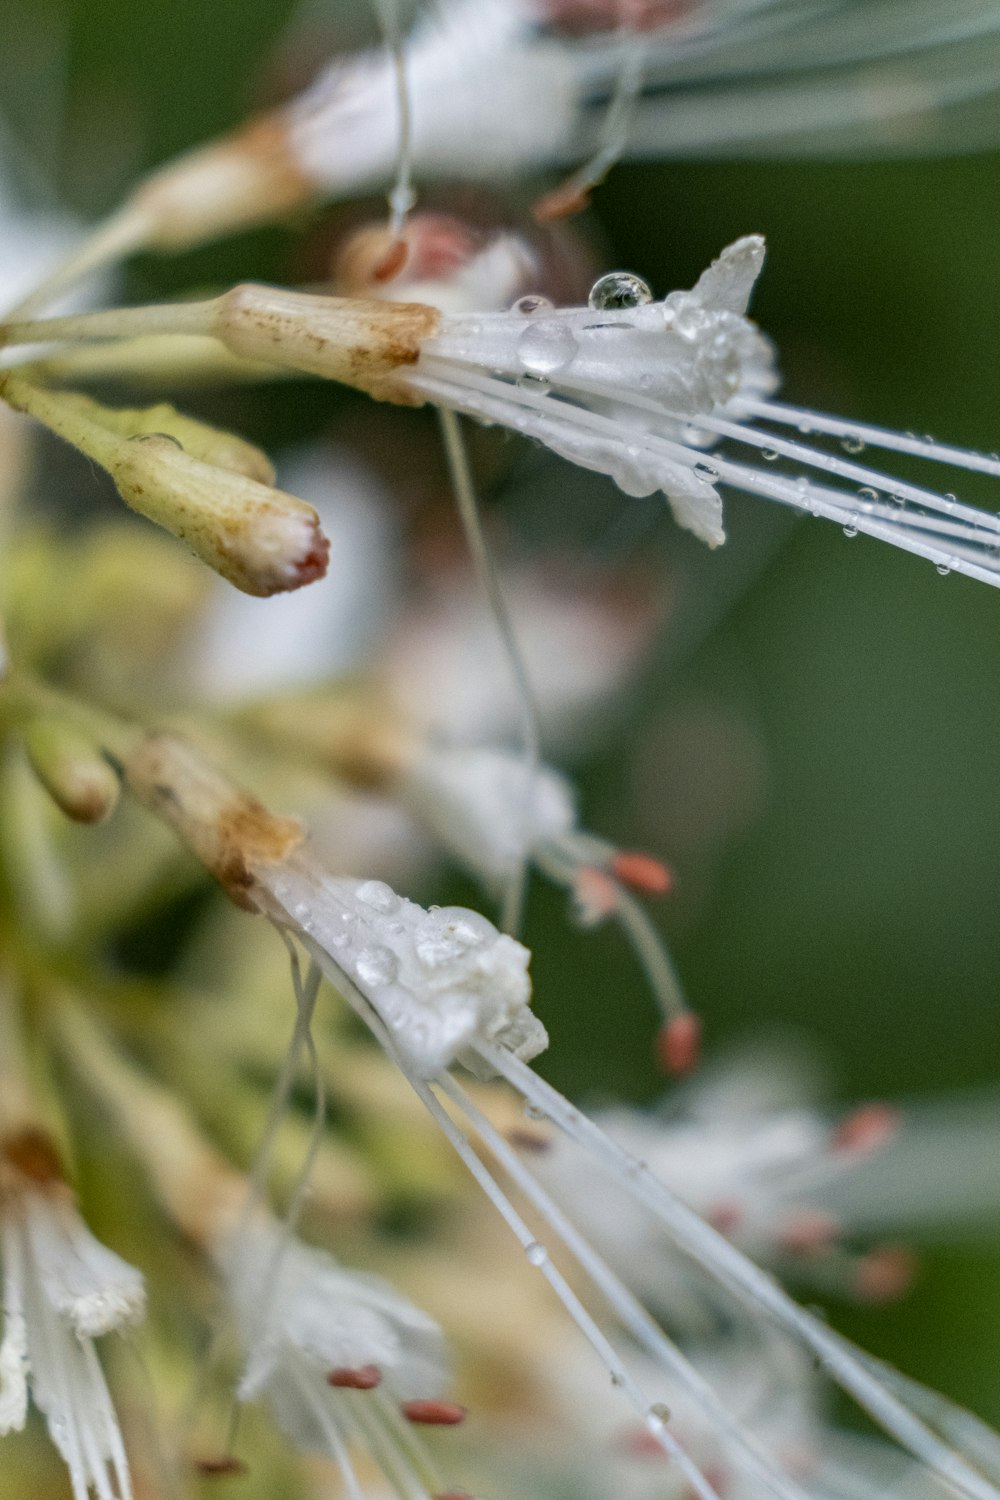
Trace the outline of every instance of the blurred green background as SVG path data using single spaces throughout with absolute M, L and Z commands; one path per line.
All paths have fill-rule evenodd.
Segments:
M 844 1099 L 1000 1085 L 997 894 L 1000 889 L 1000 595 L 815 519 L 791 523 L 759 502 L 729 501 L 732 541 L 723 554 L 704 555 L 653 508 L 589 484 L 597 514 L 644 506 L 633 546 L 662 557 L 680 591 L 678 611 L 644 677 L 623 755 L 621 730 L 583 769 L 583 797 L 588 825 L 624 842 L 645 844 L 675 863 L 680 889 L 662 918 L 692 1002 L 704 1017 L 711 1046 L 789 1026 L 816 1039 Z M 595 197 L 594 226 L 604 236 L 607 261 L 642 273 L 659 293 L 690 284 L 721 246 L 746 231 L 764 231 L 771 251 L 753 311 L 781 349 L 788 399 L 988 450 L 1000 448 L 1000 158 L 983 155 L 921 163 L 622 165 Z M 286 0 L 1 0 L 0 108 L 61 197 L 88 218 L 106 210 L 141 170 L 233 123 L 267 94 L 267 62 L 293 8 Z M 559 894 L 536 888 L 529 920 L 539 1005 L 554 1034 L 548 1076 L 579 1094 L 651 1097 L 658 1086 L 649 1048 L 649 1006 L 634 964 L 616 933 L 581 936 L 568 926 Z M 869 1346 L 1000 1423 L 1000 1254 L 987 1237 L 978 1248 L 930 1253 L 913 1296 L 897 1308 L 836 1315 Z M 250 235 L 171 261 L 142 260 L 131 270 L 128 296 L 142 299 L 199 284 L 293 274 L 299 227 Z M 339 397 L 321 389 L 249 404 L 246 430 L 273 445 L 320 429 Z M 939 481 L 992 511 L 1000 507 L 1000 485 L 972 476 Z M 326 14 L 348 34 L 364 31 L 364 7 L 329 0 Z M 530 530 L 574 523 L 566 499 Z M 1000 1164 L 983 1197 L 1000 1198 Z M 471 899 L 470 889 L 454 881 L 449 897 Z

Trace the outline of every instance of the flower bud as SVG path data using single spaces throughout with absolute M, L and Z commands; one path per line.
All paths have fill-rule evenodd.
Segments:
M 120 787 L 118 776 L 91 739 L 74 726 L 57 717 L 42 715 L 32 720 L 25 730 L 24 738 L 29 761 L 38 779 L 64 813 L 76 822 L 97 823 L 109 816 L 117 803 Z
M 143 408 L 108 408 L 82 395 L 62 393 L 64 399 L 72 401 L 79 411 L 110 431 L 126 438 L 158 436 L 173 439 L 191 456 L 205 463 L 243 475 L 268 487 L 274 484 L 275 471 L 267 455 L 255 445 L 233 434 L 183 414 L 166 402 Z
M 152 436 L 125 442 L 107 465 L 120 494 L 129 506 L 185 542 L 206 563 L 242 591 L 259 597 L 295 589 L 324 576 L 330 550 L 314 509 L 301 500 L 232 471 L 205 463 L 179 448 L 170 437 Z

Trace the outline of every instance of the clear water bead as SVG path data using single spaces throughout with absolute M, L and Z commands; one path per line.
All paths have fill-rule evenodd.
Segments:
M 535 1267 L 540 1267 L 546 1263 L 548 1259 L 548 1253 L 545 1246 L 538 1241 L 534 1241 L 525 1246 L 525 1254 L 526 1258 L 531 1265 Z
M 387 883 L 376 880 L 370 880 L 361 884 L 356 891 L 357 899 L 379 913 L 389 914 L 397 910 L 400 905 L 400 899 Z
M 517 299 L 510 308 L 511 313 L 526 317 L 531 317 L 554 310 L 554 303 L 548 298 L 539 294 L 528 294 Z
M 398 975 L 398 960 L 390 949 L 378 946 L 372 946 L 361 950 L 355 961 L 355 968 L 357 976 L 362 983 L 374 987 L 379 987 L 392 983 Z
M 602 276 L 593 285 L 587 298 L 590 309 L 599 311 L 624 310 L 650 303 L 653 299 L 652 291 L 642 279 L 629 272 L 615 271 Z
M 544 376 L 560 371 L 570 364 L 578 351 L 577 339 L 568 323 L 555 318 L 529 320 L 529 325 L 520 336 L 517 343 L 517 354 L 525 371 L 530 374 Z
M 648 1416 L 651 1426 L 658 1427 L 662 1427 L 667 1425 L 671 1418 L 671 1413 L 670 1409 L 666 1404 L 660 1403 L 654 1403 L 648 1409 Z
M 696 478 L 710 484 L 718 480 L 720 476 L 718 469 L 708 463 L 700 462 L 694 466 L 693 472 Z
M 864 440 L 858 436 L 854 435 L 846 435 L 841 440 L 841 446 L 844 451 L 851 455 L 857 455 L 864 451 L 865 445 Z

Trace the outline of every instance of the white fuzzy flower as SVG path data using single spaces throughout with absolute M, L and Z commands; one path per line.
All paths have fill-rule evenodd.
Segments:
M 923 149 L 937 137 L 959 144 L 989 137 L 989 120 L 966 119 L 971 104 L 1000 85 L 999 21 L 990 0 L 962 0 L 948 9 L 914 0 L 869 0 L 862 15 L 846 0 L 806 8 L 792 0 L 673 3 L 655 0 L 623 10 L 616 0 L 431 0 L 405 43 L 413 125 L 413 161 L 421 174 L 481 178 L 569 165 L 600 149 L 610 101 L 626 64 L 632 60 L 639 85 L 620 147 L 625 155 L 666 157 L 715 152 L 760 154 Z M 319 189 L 335 194 L 375 185 L 390 177 L 396 160 L 397 130 L 392 63 L 384 52 L 335 61 L 284 113 L 295 163 Z
M 427 910 L 397 894 L 385 883 L 328 876 L 300 855 L 278 865 L 260 865 L 253 871 L 276 921 L 297 931 L 334 985 L 345 975 L 369 1002 L 412 1069 L 421 1077 L 435 1076 L 456 1059 L 476 1067 L 479 1047 L 495 1043 L 521 1059 L 534 1057 L 548 1044 L 545 1029 L 530 1010 L 529 951 L 474 911 L 455 907 Z
M 727 248 L 689 292 L 674 292 L 657 304 L 644 284 L 626 273 L 612 273 L 595 284 L 589 308 L 443 317 L 435 335 L 422 341 L 418 364 L 397 374 L 401 386 L 489 424 L 497 423 L 535 439 L 580 466 L 609 474 L 627 495 L 665 494 L 678 522 L 713 547 L 725 540 L 719 484 L 837 521 L 849 536 L 862 531 L 934 561 L 942 572 L 954 570 L 994 584 L 1000 581 L 1000 523 L 994 515 L 964 505 L 955 497 L 894 479 L 857 461 L 866 444 L 1000 477 L 1000 460 L 773 402 L 778 381 L 772 346 L 746 316 L 748 301 L 764 261 L 764 241 L 749 235 Z M 847 456 L 783 435 L 787 428 L 839 441 Z M 729 457 L 730 446 L 747 447 L 762 463 L 749 463 Z
M 280 1428 L 300 1452 L 322 1454 L 337 1463 L 348 1500 L 361 1500 L 363 1489 L 354 1466 L 352 1448 L 368 1450 L 394 1492 L 422 1500 L 444 1495 L 433 1462 L 412 1428 L 423 1424 L 453 1425 L 463 1418 L 465 1409 L 440 1397 L 449 1375 L 444 1339 L 436 1322 L 379 1278 L 342 1268 L 329 1255 L 301 1244 L 274 1220 L 259 1218 L 246 1222 L 218 1253 L 228 1296 L 248 1358 L 236 1393 L 241 1401 L 265 1398 Z
M 144 1315 L 144 1287 L 140 1273 L 98 1242 L 83 1223 L 57 1170 L 48 1142 L 28 1131 L 4 1143 L 0 1185 L 0 1245 L 3 1268 L 3 1337 L 0 1346 L 0 1434 L 25 1426 L 29 1394 L 46 1419 L 50 1435 L 68 1467 L 75 1500 L 86 1500 L 91 1491 L 100 1500 L 128 1500 L 132 1489 L 121 1434 L 94 1346 L 95 1337 L 131 1326 Z

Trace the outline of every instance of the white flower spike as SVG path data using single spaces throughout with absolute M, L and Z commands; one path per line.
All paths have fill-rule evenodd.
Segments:
M 74 1500 L 131 1500 L 131 1484 L 121 1434 L 93 1341 L 106 1333 L 128 1329 L 143 1317 L 145 1301 L 142 1275 L 96 1240 L 79 1217 L 49 1138 L 40 1131 L 25 1128 L 0 1142 L 0 1247 L 3 1269 L 3 1336 L 0 1345 L 0 1434 L 25 1426 L 29 1390 L 69 1471 Z
M 857 461 L 865 446 L 909 454 L 937 464 L 1000 478 L 1000 459 L 774 402 L 778 379 L 772 345 L 746 315 L 747 303 L 764 262 L 764 240 L 750 235 L 729 246 L 691 289 L 654 302 L 647 286 L 629 273 L 610 273 L 593 287 L 589 308 L 553 309 L 522 299 L 507 313 L 449 316 L 422 304 L 328 298 L 246 285 L 210 302 L 122 310 L 6 325 L 0 336 L 7 343 L 171 333 L 210 333 L 239 355 L 345 382 L 383 399 L 411 405 L 428 401 L 534 438 L 571 462 L 610 475 L 629 496 L 666 495 L 677 521 L 713 547 L 724 541 L 721 485 L 838 522 L 849 537 L 864 532 L 933 562 L 942 573 L 955 572 L 1000 585 L 1000 518 L 943 493 L 897 479 Z M 729 456 L 731 447 L 749 449 L 756 463 Z M 784 434 L 789 430 L 819 440 L 815 445 Z
M 826 1372 L 937 1479 L 970 1500 L 1000 1500 L 1000 1491 L 917 1415 L 904 1392 L 899 1395 L 842 1339 L 798 1305 L 771 1279 L 672 1194 L 667 1186 L 536 1074 L 525 1061 L 545 1045 L 545 1032 L 527 1007 L 526 951 L 477 914 L 454 910 L 425 913 L 381 883 L 332 879 L 290 835 L 290 826 L 222 777 L 191 746 L 165 735 L 140 740 L 125 756 L 123 770 L 135 794 L 176 829 L 236 899 L 299 938 L 398 1066 L 522 1247 L 528 1261 L 546 1279 L 652 1437 L 678 1464 L 700 1500 L 716 1500 L 717 1492 L 680 1445 L 665 1413 L 633 1378 L 620 1350 L 592 1316 L 498 1180 L 490 1162 L 509 1180 L 617 1317 L 620 1327 L 690 1391 L 714 1420 L 739 1471 L 781 1500 L 804 1500 L 793 1475 L 784 1474 L 609 1265 L 597 1253 L 452 1075 L 454 1062 L 506 1079 L 536 1115 L 543 1116 L 616 1175 L 628 1192 L 663 1229 L 676 1250 L 699 1266 L 720 1297 L 757 1327 L 789 1337 L 817 1357 Z

